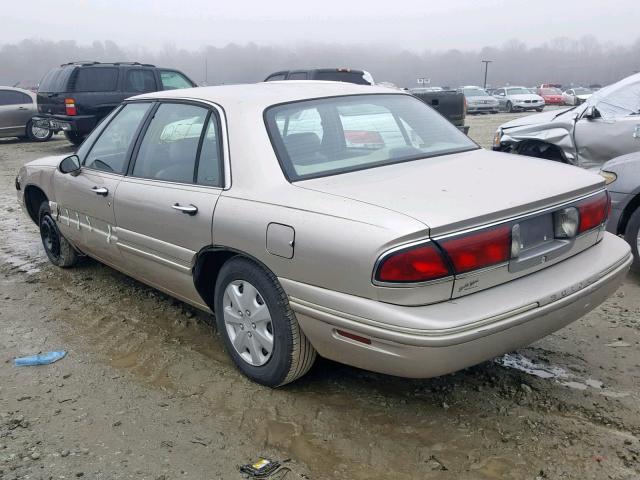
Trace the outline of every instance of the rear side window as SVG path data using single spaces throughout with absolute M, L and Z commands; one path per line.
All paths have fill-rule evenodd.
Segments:
M 38 92 L 64 92 L 68 91 L 67 84 L 70 76 L 74 69 L 73 67 L 59 67 L 51 70 L 47 73 L 41 81 L 38 87 Z
M 74 82 L 74 91 L 79 92 L 103 92 L 116 90 L 118 77 L 118 69 L 109 67 L 84 67 L 77 70 Z
M 217 117 L 211 114 L 207 129 L 203 140 L 197 168 L 197 183 L 201 185 L 213 186 L 217 187 L 222 186 L 222 164 L 220 144 L 219 131 Z
M 306 72 L 293 72 L 289 74 L 289 80 L 305 80 L 308 78 Z
M 362 73 L 341 71 L 318 71 L 314 76 L 314 80 L 338 81 L 357 84 L 366 85 L 371 84 L 366 80 L 365 80 Z
M 0 105 L 10 105 L 29 104 L 33 103 L 29 96 L 21 92 L 10 90 L 0 90 Z
M 183 75 L 178 72 L 174 71 L 166 70 L 160 70 L 160 76 L 163 90 L 167 90 L 188 88 L 192 88 L 194 85 Z
M 127 70 L 125 86 L 125 91 L 130 92 L 140 92 L 138 93 L 157 91 L 155 76 L 153 70 L 135 69 Z
M 197 156 L 201 135 L 208 113 L 207 109 L 193 105 L 164 103 L 156 111 L 143 139 L 138 152 L 132 174 L 137 177 L 184 183 L 193 183 Z
M 83 164 L 88 168 L 114 173 L 123 174 L 128 152 L 137 131 L 151 104 L 147 103 L 132 103 L 124 106 L 107 126 L 91 149 Z

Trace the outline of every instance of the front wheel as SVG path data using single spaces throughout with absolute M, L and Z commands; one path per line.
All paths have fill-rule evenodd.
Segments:
M 294 313 L 290 308 L 287 296 L 275 276 L 251 260 L 241 257 L 235 257 L 224 264 L 219 273 L 215 288 L 215 311 L 216 323 L 227 350 L 238 369 L 253 381 L 271 387 L 277 387 L 291 382 L 304 375 L 312 366 L 316 357 L 316 351 L 300 328 Z
M 511 102 L 509 100 L 506 105 L 506 110 L 508 113 L 512 113 L 513 111 L 513 106 Z
M 624 237 L 631 247 L 634 258 L 631 269 L 637 272 L 640 272 L 640 207 L 634 211 L 629 219 L 625 232 Z
M 39 211 L 39 224 L 41 237 L 44 249 L 50 261 L 55 265 L 59 267 L 66 268 L 74 266 L 78 261 L 79 257 L 76 251 L 66 239 L 59 231 L 56 223 L 51 215 L 49 204 L 46 201 L 41 204 Z
M 75 146 L 79 146 L 84 140 L 86 136 L 76 132 L 69 132 L 65 131 L 64 134 L 68 141 L 75 145 Z
M 544 107 L 538 107 L 540 108 L 536 108 L 537 113 L 538 112 L 542 112 Z
M 33 122 L 29 121 L 26 126 L 26 134 L 29 141 L 36 142 L 45 142 L 51 139 L 54 131 L 47 129 L 35 126 Z

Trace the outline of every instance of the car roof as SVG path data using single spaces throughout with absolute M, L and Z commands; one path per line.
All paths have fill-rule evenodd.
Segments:
M 148 93 L 133 97 L 128 100 L 153 99 L 181 99 L 204 100 L 224 106 L 234 104 L 238 106 L 262 108 L 277 104 L 317 98 L 365 94 L 405 94 L 396 89 L 367 85 L 360 85 L 344 82 L 305 80 L 289 80 L 285 81 L 275 81 L 250 84 L 240 84 L 170 90 Z
M 20 92 L 26 94 L 30 96 L 34 96 L 36 94 L 35 93 L 29 90 L 20 88 L 19 87 L 5 86 L 1 86 L 0 84 L 0 90 L 11 90 Z

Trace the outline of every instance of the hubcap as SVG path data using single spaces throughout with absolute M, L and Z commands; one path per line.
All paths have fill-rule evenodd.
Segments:
M 248 363 L 253 366 L 261 366 L 267 363 L 272 354 L 274 343 L 273 326 L 269 310 L 262 296 L 256 288 L 248 282 L 243 280 L 237 280 L 232 282 L 226 287 L 223 298 L 223 312 L 226 331 L 236 352 Z
M 44 247 L 53 257 L 58 258 L 60 254 L 60 242 L 58 234 L 53 219 L 47 214 L 43 219 L 41 225 L 41 236 L 43 243 Z
M 40 139 L 46 138 L 49 133 L 49 130 L 43 128 L 32 126 L 31 131 L 34 137 Z

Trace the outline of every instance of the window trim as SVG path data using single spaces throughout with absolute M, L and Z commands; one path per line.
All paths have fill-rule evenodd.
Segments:
M 223 140 L 221 116 L 217 108 L 211 105 L 193 100 L 183 99 L 172 99 L 167 99 L 155 100 L 156 105 L 152 108 L 152 113 L 143 123 L 143 128 L 139 133 L 133 148 L 125 174 L 128 178 L 154 182 L 160 182 L 172 185 L 179 185 L 220 190 L 226 189 L 227 179 L 225 172 L 226 156 L 223 148 L 225 143 Z M 155 114 L 162 104 L 184 104 L 196 106 L 204 109 L 207 111 L 200 137 L 194 165 L 193 177 L 193 181 L 189 183 L 145 177 L 133 175 L 133 171 L 142 142 L 150 124 L 155 116 Z M 216 132 L 218 140 L 219 165 L 218 167 L 219 171 L 220 185 L 216 186 L 197 183 L 197 175 L 200 161 L 200 157 L 205 134 L 208 123 L 212 116 L 215 116 L 216 122 Z
M 263 123 L 271 144 L 273 153 L 279 164 L 282 172 L 286 180 L 291 183 L 320 178 L 324 178 L 364 170 L 389 166 L 423 159 L 468 152 L 483 148 L 470 137 L 466 136 L 475 147 L 459 151 L 442 153 L 431 155 L 422 155 L 405 158 L 397 161 L 375 165 L 365 165 L 342 171 L 326 172 L 306 175 L 301 178 L 291 178 L 283 159 L 280 154 L 281 152 L 288 158 L 288 153 L 282 139 L 274 135 L 268 121 L 268 111 L 274 108 L 288 105 L 321 100 L 363 96 L 405 96 L 421 100 L 410 94 L 400 92 L 360 93 L 306 98 L 283 102 L 267 106 L 263 111 Z M 424 104 L 430 108 L 434 108 Z M 291 160 L 288 161 L 292 164 Z
M 155 101 L 151 100 L 142 100 L 136 101 L 126 102 L 117 107 L 119 110 L 116 114 L 111 117 L 108 123 L 104 125 L 101 132 L 91 145 L 81 163 L 81 168 L 96 172 L 104 173 L 112 175 L 117 175 L 121 177 L 125 176 L 131 161 L 131 156 L 133 152 L 133 148 L 137 142 L 142 127 L 148 119 L 150 115 L 155 109 L 154 105 Z M 133 137 L 135 139 L 129 146 L 125 155 L 125 160 L 122 172 L 111 172 L 87 166 L 85 164 L 87 158 L 91 153 L 96 144 L 109 126 L 120 114 L 126 105 L 135 103 L 147 103 L 151 105 L 139 125 Z

